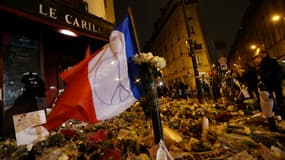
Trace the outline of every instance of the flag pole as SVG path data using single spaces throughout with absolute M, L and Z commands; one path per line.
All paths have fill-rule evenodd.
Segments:
M 142 73 L 144 74 L 148 74 L 145 76 L 143 76 L 145 83 L 143 84 L 147 84 L 143 87 L 145 87 L 144 92 L 148 94 L 146 94 L 144 95 L 146 99 L 147 103 L 146 105 L 149 105 L 151 113 L 152 122 L 154 135 L 155 144 L 158 144 L 162 139 L 163 141 L 163 133 L 161 121 L 160 116 L 158 101 L 157 85 L 157 81 L 153 73 L 152 68 L 148 67 L 147 68 L 147 73 Z M 138 36 L 136 30 L 134 21 L 132 13 L 131 8 L 128 8 L 128 14 L 130 18 L 131 23 L 134 34 L 134 37 L 136 42 L 138 53 L 141 53 L 140 44 L 139 46 Z
M 128 15 L 129 15 L 132 28 L 135 40 L 138 53 L 141 53 L 140 43 L 139 42 L 137 33 L 133 17 L 131 8 L 129 6 L 128 11 Z

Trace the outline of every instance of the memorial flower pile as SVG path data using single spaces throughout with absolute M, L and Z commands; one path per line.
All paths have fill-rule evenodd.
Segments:
M 262 116 L 250 115 L 246 115 L 242 114 L 237 105 L 211 104 L 200 104 L 191 99 L 187 100 L 183 100 L 164 98 L 159 100 L 161 115 L 161 120 L 163 124 L 165 143 L 171 154 L 175 160 L 181 160 L 188 159 L 192 160 L 205 159 L 238 159 L 238 157 L 244 157 L 241 159 L 275 159 L 279 160 L 284 159 L 285 143 L 285 120 L 278 123 L 279 132 L 274 133 L 269 131 L 266 126 L 266 122 Z M 105 159 L 140 159 L 150 160 L 155 158 L 157 147 L 154 142 L 154 136 L 152 130 L 146 121 L 144 113 L 142 110 L 141 103 L 138 102 L 119 116 L 112 119 L 95 124 L 85 124 L 73 122 L 67 126 L 63 126 L 58 130 L 52 133 L 46 140 L 35 143 L 29 151 L 24 145 L 19 146 L 11 139 L 0 141 L 0 159 L 43 159 L 47 160 L 62 159 L 87 160 L 92 159 L 96 159 L 100 160 Z M 209 119 L 209 132 L 205 140 L 201 140 L 201 129 L 202 117 L 206 115 Z M 227 112 L 232 115 L 228 122 L 224 122 L 217 119 L 217 115 Z
M 285 158 L 285 121 L 281 121 L 277 123 L 279 132 L 272 132 L 268 129 L 265 118 L 254 111 L 245 114 L 246 110 L 235 103 L 207 103 L 201 104 L 195 99 L 183 99 L 161 98 L 158 101 L 165 145 L 168 149 L 174 160 L 225 159 L 230 159 L 234 160 L 243 159 L 275 159 L 280 160 Z M 58 159 L 63 160 L 90 160 L 92 159 L 105 160 L 111 159 L 116 160 L 126 160 L 130 159 L 139 160 L 155 160 L 158 146 L 154 141 L 154 133 L 146 119 L 146 115 L 143 109 L 144 105 L 143 101 L 138 101 L 120 115 L 108 120 L 99 122 L 96 124 L 88 124 L 73 120 L 65 123 L 66 125 L 51 133 L 46 140 L 38 141 L 33 144 L 30 148 L 24 145 L 17 145 L 16 141 L 12 139 L 0 139 L 0 159 L 22 159 L 37 160 L 41 159 L 50 160 Z M 155 77 L 153 73 L 158 71 L 166 66 L 165 59 L 157 56 L 153 56 L 151 52 L 137 54 L 134 59 L 141 69 L 146 69 L 142 74 L 150 77 L 143 77 L 143 80 L 151 86 L 154 81 Z M 203 136 L 203 121 L 204 117 L 208 117 L 208 132 Z M 149 99 L 154 97 L 149 86 L 145 91 L 150 91 L 147 95 Z

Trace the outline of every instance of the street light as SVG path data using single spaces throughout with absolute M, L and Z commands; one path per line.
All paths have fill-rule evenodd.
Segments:
M 254 44 L 250 46 L 251 50 L 254 50 L 258 47 Z
M 277 22 L 281 20 L 281 16 L 278 14 L 274 14 L 271 18 L 271 19 L 273 22 Z
M 254 56 L 257 56 L 259 53 L 261 49 L 261 47 L 264 47 L 261 45 L 252 44 L 250 47 L 250 49 L 254 51 Z
M 66 29 L 59 29 L 58 32 L 65 35 L 73 37 L 77 37 L 78 35 L 74 32 L 70 30 Z

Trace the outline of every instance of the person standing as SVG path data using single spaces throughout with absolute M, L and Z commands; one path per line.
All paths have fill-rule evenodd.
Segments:
M 217 68 L 213 68 L 211 71 L 211 86 L 213 95 L 213 99 L 214 101 L 218 101 L 221 97 L 221 91 L 220 93 L 221 83 L 221 79 L 219 74 Z
M 257 109 L 261 110 L 260 105 L 260 100 L 259 96 L 258 87 L 257 85 L 259 80 L 258 81 L 258 76 L 257 71 L 255 67 L 252 63 L 246 63 L 245 66 L 245 72 L 244 72 L 242 77 L 243 81 L 248 88 L 248 91 L 251 99 L 255 99 L 254 95 L 255 93 L 256 99 L 256 105 Z
M 276 102 L 277 103 L 276 106 L 275 110 L 276 115 L 280 115 L 283 118 L 285 118 L 284 115 L 284 106 L 283 99 L 284 97 L 282 91 L 282 76 L 281 78 L 282 72 L 281 67 L 275 58 L 270 57 L 266 51 L 262 50 L 260 53 L 260 55 L 262 59 L 260 63 L 259 70 L 259 75 L 261 80 L 269 91 L 274 93 Z
M 273 106 L 273 112 L 274 110 L 276 117 L 277 115 L 282 117 L 283 103 L 282 85 L 281 74 L 281 68 L 276 59 L 272 58 L 268 54 L 265 50 L 262 50 L 259 55 L 256 59 L 257 64 L 259 64 L 258 72 L 259 76 L 261 82 L 259 83 L 260 95 L 260 101 L 262 102 L 263 100 L 266 102 L 266 100 L 262 93 L 267 92 L 268 98 L 274 100 L 272 101 L 276 103 L 271 104 L 275 106 Z M 276 127 L 275 122 L 273 116 L 267 117 L 269 125 L 271 131 L 276 131 Z M 263 106 L 263 102 L 262 104 L 261 102 L 261 108 L 270 107 L 272 107 L 272 106 Z M 283 117 L 284 119 L 284 114 Z
M 210 87 L 209 83 L 205 77 L 206 76 L 202 75 L 201 80 L 201 84 L 204 98 L 207 99 L 209 98 L 210 94 Z

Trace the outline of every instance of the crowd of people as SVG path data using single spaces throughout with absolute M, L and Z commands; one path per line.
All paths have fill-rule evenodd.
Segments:
M 240 101 L 242 102 L 247 99 L 253 99 L 255 103 L 255 108 L 266 114 L 269 126 L 272 131 L 276 131 L 276 127 L 274 117 L 280 120 L 285 118 L 285 111 L 284 98 L 282 90 L 282 77 L 283 75 L 281 67 L 275 58 L 270 57 L 268 53 L 263 49 L 258 55 L 253 58 L 253 60 L 244 64 L 240 67 L 235 66 L 230 69 L 224 70 L 220 69 L 218 64 L 217 66 L 212 68 L 209 74 L 200 76 L 200 79 L 202 92 L 202 96 L 204 100 L 212 100 L 215 102 L 219 102 L 222 97 L 234 101 Z M 180 82 L 170 88 L 162 87 L 159 88 L 158 92 L 160 96 L 166 96 L 174 98 L 190 98 L 198 94 L 194 92 L 185 84 Z

